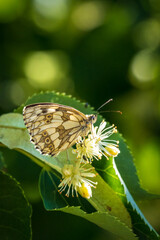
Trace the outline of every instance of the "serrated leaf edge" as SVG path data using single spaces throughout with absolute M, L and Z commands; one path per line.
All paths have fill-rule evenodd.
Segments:
M 91 216 L 96 214 L 94 213 L 99 214 L 104 214 L 112 218 L 118 222 L 131 232 L 134 236 L 136 240 L 137 236 L 133 233 L 133 230 L 126 225 L 126 224 L 122 222 L 116 217 L 111 215 L 107 212 L 95 211 L 97 212 L 90 213 L 86 213 L 86 212 L 82 210 L 80 206 L 72 207 L 74 206 L 69 207 L 71 206 L 66 206 L 66 207 L 58 209 L 57 210 L 56 208 L 50 211 L 63 211 L 63 209 L 71 209 L 71 210 L 75 208 L 79 209 L 80 210 L 86 215 Z M 86 218 L 89 222 L 91 220 L 89 220 Z M 79 216 L 78 214 L 75 216 Z M 97 224 L 93 222 L 93 223 L 97 225 Z M 73 213 L 68 212 L 71 214 Z M 75 215 L 74 212 L 73 215 Z M 106 230 L 105 227 L 104 229 Z M 81 215 L 80 217 L 82 217 Z
M 82 103 L 79 99 L 75 99 L 77 98 L 72 96 L 73 95 L 68 95 L 64 92 L 60 93 L 61 92 L 51 91 L 42 91 L 39 93 L 35 93 L 31 96 L 29 96 L 25 102 L 25 103 L 22 104 L 17 108 L 13 110 L 15 111 L 12 112 L 19 112 L 17 111 L 25 106 L 25 104 L 26 102 L 32 98 L 38 95 L 49 94 L 53 93 L 60 96 L 66 96 L 67 98 L 71 98 L 77 102 L 78 103 L 80 103 L 84 105 L 87 103 L 83 102 Z M 94 111 L 94 108 L 88 104 L 88 105 L 92 111 L 93 109 Z
M 158 237 L 159 237 L 158 233 L 155 230 L 147 220 L 144 216 L 142 212 L 141 212 L 133 198 L 128 189 L 121 176 L 118 170 L 115 162 L 113 158 L 113 166 L 115 170 L 115 172 L 117 175 L 120 181 L 124 188 L 125 195 L 126 195 L 127 202 L 130 203 L 133 209 L 134 210 L 135 210 L 140 217 L 149 228 L 151 232 L 153 231 L 157 236 Z

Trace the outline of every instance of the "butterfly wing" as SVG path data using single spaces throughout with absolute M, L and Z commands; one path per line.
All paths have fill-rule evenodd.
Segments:
M 52 155 L 56 155 L 60 152 L 65 150 L 73 145 L 78 137 L 79 136 L 84 134 L 84 128 L 86 124 L 87 116 L 75 109 L 74 108 L 58 104 L 48 103 L 41 103 L 39 104 L 34 104 L 24 107 L 23 112 L 23 116 L 25 124 L 28 129 L 29 133 L 31 137 L 31 141 L 35 144 L 36 149 L 37 149 L 43 154 Z

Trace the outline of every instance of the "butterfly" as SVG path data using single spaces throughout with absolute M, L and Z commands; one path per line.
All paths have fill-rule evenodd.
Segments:
M 87 135 L 92 129 L 93 124 L 97 121 L 97 116 L 93 114 L 86 115 L 76 109 L 72 107 L 63 105 L 56 103 L 35 103 L 37 104 L 32 104 L 24 107 L 23 112 L 23 116 L 24 122 L 29 132 L 30 136 L 30 141 L 34 144 L 36 149 L 40 151 L 41 154 L 55 156 L 61 152 L 69 148 L 75 144 L 77 139 L 79 136 L 83 137 Z

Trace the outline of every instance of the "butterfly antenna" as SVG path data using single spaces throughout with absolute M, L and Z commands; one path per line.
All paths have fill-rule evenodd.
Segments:
M 117 111 L 115 110 L 109 110 L 105 111 L 100 111 L 99 113 L 114 112 L 122 114 L 122 112 L 118 110 Z
M 110 102 L 114 100 L 112 99 L 110 99 L 108 100 L 97 109 L 98 112 L 103 106 L 104 106 Z

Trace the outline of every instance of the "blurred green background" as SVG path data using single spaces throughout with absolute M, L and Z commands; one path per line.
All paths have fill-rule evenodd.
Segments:
M 89 103 L 96 108 L 110 98 L 115 100 L 102 110 L 119 110 L 123 112 L 122 116 L 117 113 L 104 113 L 105 118 L 115 124 L 127 140 L 135 158 L 135 162 L 142 187 L 153 193 L 160 194 L 160 0 L 127 1 L 123 0 L 98 1 L 68 0 L 0 0 L 0 114 L 6 113 L 16 108 L 35 92 L 53 90 L 70 94 L 83 101 Z M 4 154 L 8 167 L 8 171 L 20 181 L 33 206 L 33 217 L 32 221 L 33 231 L 33 240 L 50 239 L 79 239 L 83 237 L 94 240 L 100 239 L 115 239 L 106 232 L 94 225 L 82 219 L 59 212 L 46 212 L 39 197 L 37 184 L 40 168 L 33 163 L 27 158 L 18 153 L 4 150 Z M 145 216 L 160 234 L 160 200 L 138 203 Z M 8 159 L 12 154 L 12 162 Z

